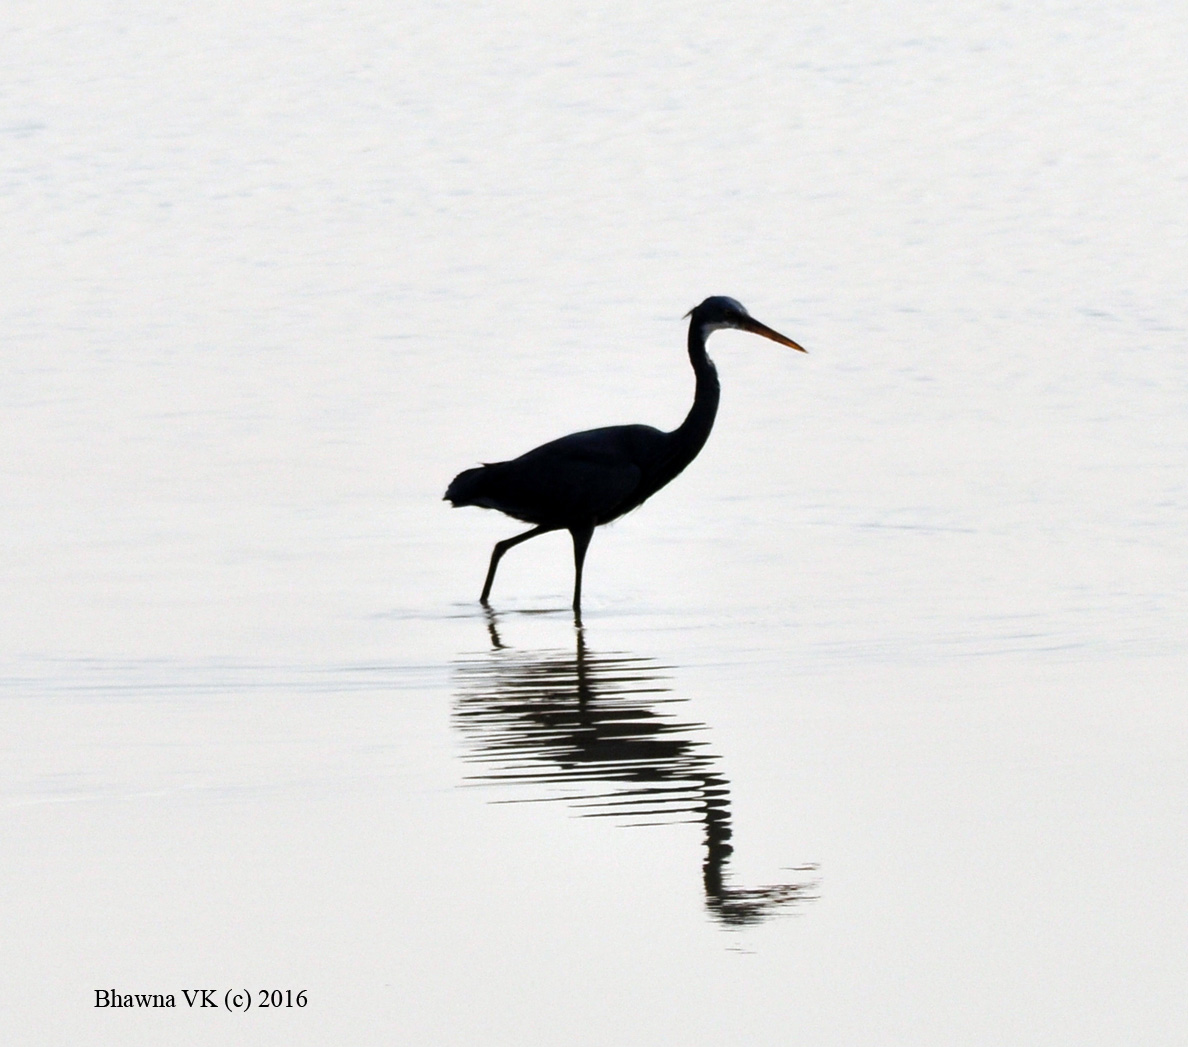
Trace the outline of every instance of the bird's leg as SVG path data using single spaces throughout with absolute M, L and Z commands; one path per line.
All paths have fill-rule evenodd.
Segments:
M 489 568 L 480 599 L 481 603 L 486 606 L 498 564 L 504 553 L 514 546 L 540 534 L 553 529 L 543 526 L 538 526 L 522 534 L 496 543 L 491 556 Z
M 573 540 L 575 565 L 575 582 L 573 606 L 576 624 L 581 624 L 581 609 L 580 611 L 583 566 L 588 546 L 595 528 L 591 525 L 587 527 L 570 529 Z

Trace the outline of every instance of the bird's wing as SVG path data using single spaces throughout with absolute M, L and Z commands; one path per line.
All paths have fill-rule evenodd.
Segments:
M 607 522 L 640 504 L 652 491 L 656 464 L 664 457 L 666 435 L 650 427 L 637 425 L 612 427 L 576 433 L 542 445 L 513 460 L 488 464 L 458 475 L 446 495 L 456 505 L 471 504 L 496 509 L 522 520 L 553 528 L 566 528 Z
M 492 466 L 493 507 L 523 520 L 548 526 L 565 527 L 609 518 L 639 485 L 641 471 L 634 463 L 613 462 L 577 456 L 556 456 L 542 455 L 533 460 L 520 459 Z

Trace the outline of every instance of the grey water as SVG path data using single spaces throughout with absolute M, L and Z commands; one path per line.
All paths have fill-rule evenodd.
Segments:
M 1173 3 L 675 5 L 247 3 L 8 4 L 0 18 L 0 355 L 0 821 L 0 1029 L 21 1044 L 277 1043 L 594 1044 L 1169 1044 L 1183 1041 L 1188 811 L 1188 541 L 1188 134 L 1182 116 L 1188 13 Z M 573 561 L 564 533 L 526 542 L 503 558 L 488 612 L 477 601 L 492 544 L 520 525 L 440 500 L 453 474 L 578 429 L 633 421 L 674 428 L 693 397 L 681 315 L 709 294 L 728 294 L 809 350 L 807 357 L 734 331 L 710 338 L 724 390 L 715 432 L 689 470 L 637 512 L 596 533 L 586 563 L 581 630 L 568 610 Z M 204 1015 L 180 996 L 192 988 L 307 991 L 307 1006 Z M 176 994 L 174 1009 L 96 1009 L 95 990 Z

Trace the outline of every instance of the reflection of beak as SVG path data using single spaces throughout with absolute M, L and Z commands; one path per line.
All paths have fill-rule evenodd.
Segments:
M 739 328 L 762 336 L 781 344 L 802 352 L 808 352 L 802 346 L 752 318 L 748 317 L 738 322 Z

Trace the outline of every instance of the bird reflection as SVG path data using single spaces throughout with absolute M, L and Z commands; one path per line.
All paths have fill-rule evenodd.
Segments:
M 530 801 L 560 800 L 589 817 L 613 817 L 633 826 L 699 821 L 704 827 L 703 881 L 707 908 L 714 918 L 731 927 L 757 923 L 799 901 L 811 899 L 812 883 L 802 882 L 743 887 L 730 884 L 728 864 L 733 849 L 729 784 L 700 736 L 706 725 L 677 718 L 674 707 L 687 700 L 673 696 L 664 667 L 647 658 L 619 653 L 598 654 L 587 650 L 582 630 L 577 628 L 576 651 L 521 652 L 503 645 L 494 612 L 487 613 L 493 651 L 455 663 L 459 685 L 452 718 L 471 745 L 465 759 L 484 768 L 466 779 L 479 785 L 521 787 Z M 812 866 L 794 870 L 808 874 Z

